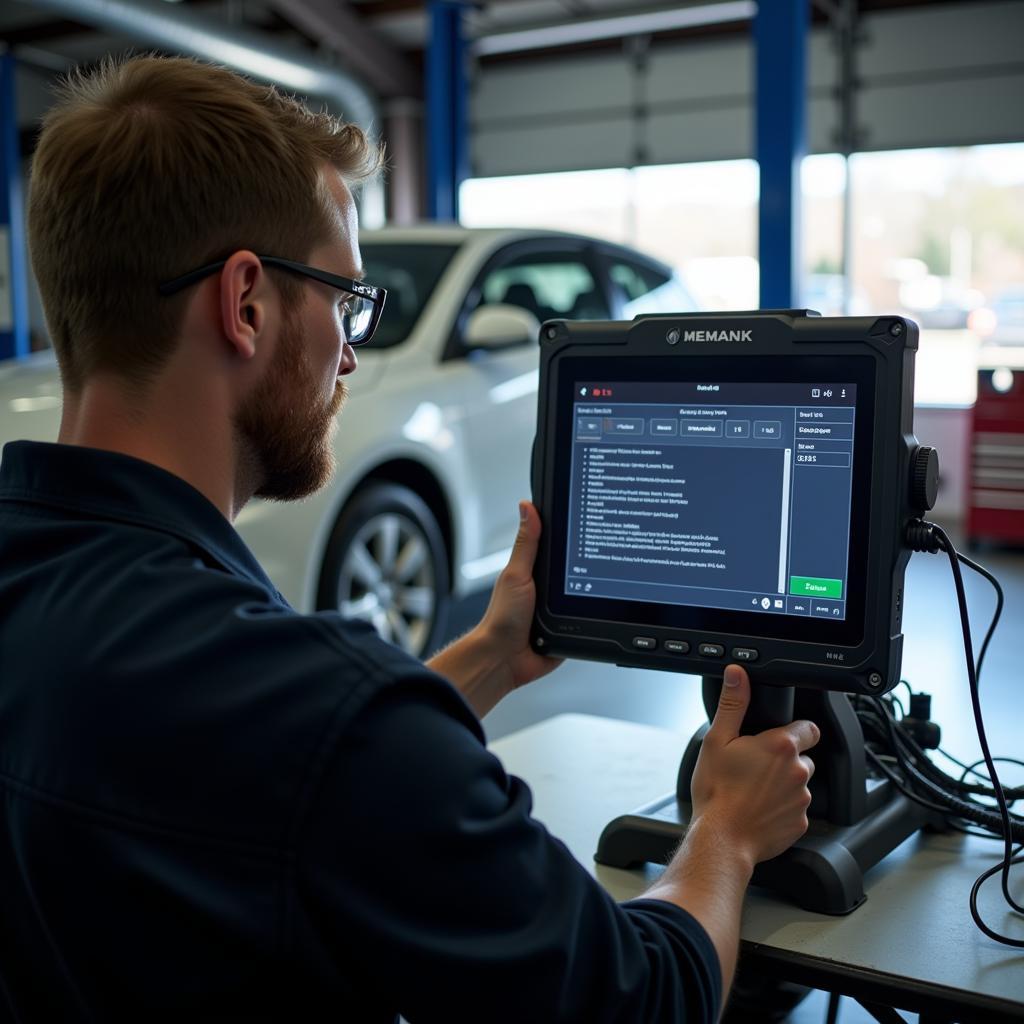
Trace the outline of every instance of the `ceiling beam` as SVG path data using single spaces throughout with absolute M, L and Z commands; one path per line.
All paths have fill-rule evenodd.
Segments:
M 312 60 L 310 52 L 292 45 L 284 45 L 251 28 L 226 25 L 199 11 L 190 11 L 187 20 L 158 0 L 32 0 L 36 7 L 79 19 L 103 31 L 130 38 L 168 52 L 186 54 L 225 65 L 304 96 L 317 96 L 336 103 L 345 116 L 367 130 L 374 131 L 378 117 L 376 99 L 359 77 L 348 74 L 343 70 L 324 67 Z
M 272 0 L 271 7 L 307 36 L 321 43 L 340 57 L 347 70 L 366 81 L 382 97 L 416 97 L 422 93 L 420 78 L 407 58 L 376 32 L 343 0 Z

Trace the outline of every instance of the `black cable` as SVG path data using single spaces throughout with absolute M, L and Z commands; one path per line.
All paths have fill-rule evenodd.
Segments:
M 1009 874 L 1011 866 L 1024 862 L 1024 816 L 1011 814 L 1009 800 L 1024 798 L 1024 786 L 1003 790 L 987 740 L 980 704 L 979 680 L 986 654 L 1004 606 L 1004 595 L 998 580 L 986 569 L 959 553 L 943 530 L 934 524 L 916 520 L 907 526 L 905 542 L 913 550 L 947 554 L 953 576 L 961 625 L 973 715 L 984 759 L 967 766 L 939 747 L 939 752 L 964 770 L 958 780 L 938 768 L 922 748 L 909 726 L 896 719 L 895 707 L 903 705 L 895 699 L 854 697 L 852 705 L 865 732 L 865 753 L 892 784 L 911 799 L 941 814 L 951 827 L 967 834 L 999 839 L 1004 843 L 1001 862 L 980 875 L 971 889 L 969 904 L 973 921 L 985 935 L 1005 945 L 1024 949 L 1024 941 L 1000 934 L 989 927 L 979 915 L 977 897 L 983 883 L 1000 872 L 1003 899 L 1015 912 L 1024 913 L 1009 891 Z M 996 591 L 996 606 L 976 662 L 974 657 L 972 634 L 960 564 L 977 571 Z M 898 767 L 889 767 L 869 744 L 871 736 L 883 752 L 890 751 Z M 974 796 L 996 799 L 997 808 L 978 802 Z M 972 830 L 970 824 L 978 825 L 996 835 L 992 836 Z M 988 772 L 988 779 L 975 769 L 983 762 Z M 968 775 L 975 775 L 981 782 L 967 783 Z M 905 680 L 900 681 L 910 692 L 913 704 L 913 690 Z M 1021 763 L 1014 758 L 999 758 L 1008 763 Z M 1022 844 L 1014 851 L 1014 841 Z
M 985 578 L 996 591 L 996 608 L 985 636 L 975 668 L 975 685 L 979 684 L 984 657 L 1001 616 L 1004 604 L 1003 590 L 996 577 L 987 569 L 967 556 L 957 551 L 943 530 L 935 524 L 916 519 L 908 525 L 905 539 L 911 550 L 932 553 L 946 552 L 950 559 L 954 558 Z M 961 609 L 962 626 L 965 630 L 965 639 L 970 647 L 970 631 L 969 618 L 966 614 L 966 598 L 964 594 Z M 954 580 L 962 591 L 962 578 L 958 567 L 953 567 Z
M 1001 885 L 1004 899 L 1017 912 L 1024 913 L 1024 908 L 1014 900 L 1009 890 L 1009 870 L 1015 859 L 1012 838 L 1013 829 L 1006 801 L 988 745 L 980 703 L 978 672 L 982 659 L 975 663 L 965 591 L 960 566 L 961 561 L 982 574 L 995 586 L 997 593 L 997 609 L 982 648 L 984 654 L 1002 609 L 1003 599 L 1002 589 L 994 577 L 975 563 L 957 554 L 955 547 L 941 528 L 933 524 L 921 524 L 930 530 L 948 556 L 956 587 L 969 679 L 972 707 L 979 739 L 987 768 L 995 793 L 1003 826 L 1004 854 L 1002 863 L 983 873 L 976 881 L 970 895 L 970 910 L 975 923 L 989 937 L 1001 943 L 1024 949 L 1024 941 L 1002 935 L 990 928 L 981 918 L 977 908 L 977 896 L 981 886 L 988 878 L 1001 871 Z
M 906 717 L 906 711 L 900 699 L 890 694 L 888 698 L 894 706 L 899 708 L 900 712 L 900 719 Z
M 1006 798 L 1008 807 L 1012 807 L 1018 798 L 1024 797 L 1024 787 L 1003 787 L 1003 791 Z M 963 767 L 964 769 L 958 782 L 961 786 L 965 785 L 965 779 L 968 774 L 974 774 L 983 779 L 988 778 L 976 770 L 978 766 L 984 763 L 983 758 Z M 993 757 L 994 764 L 1000 762 L 1024 767 L 1024 761 L 1010 757 Z M 985 796 L 990 794 L 984 790 L 991 790 L 991 787 L 976 786 L 971 788 L 983 791 Z
M 947 816 L 952 812 L 981 826 L 1005 833 L 1007 826 L 1012 837 L 1024 843 L 1024 820 L 1012 815 L 1006 824 L 987 806 L 968 800 L 962 799 L 948 792 L 944 784 L 952 780 L 943 775 L 940 780 L 930 779 L 914 762 L 903 748 L 904 744 L 914 748 L 919 756 L 920 765 L 934 767 L 910 737 L 901 737 L 898 725 L 887 713 L 884 703 L 878 698 L 870 697 L 867 700 L 875 705 L 877 714 L 872 722 L 866 715 L 870 724 L 877 730 L 879 719 L 887 732 L 889 744 L 906 776 L 925 790 L 932 800 L 918 799 L 919 803 L 940 811 Z M 945 805 L 940 808 L 935 807 L 935 799 Z
M 995 789 L 990 785 L 966 783 L 962 779 L 955 779 L 934 765 L 912 735 L 898 722 L 888 720 L 884 703 L 878 698 L 869 697 L 864 700 L 876 701 L 876 713 L 860 711 L 861 720 L 870 722 L 889 742 L 898 758 L 907 751 L 912 755 L 911 763 L 938 785 L 968 797 L 978 795 L 995 798 Z M 1003 788 L 1009 800 L 1024 797 L 1024 787 Z M 1011 758 L 995 758 L 994 760 L 1016 761 Z M 973 771 L 973 767 L 957 762 L 963 767 Z M 996 809 L 986 808 L 990 812 Z
M 913 690 L 909 682 L 905 679 L 900 678 L 900 685 L 905 686 L 908 692 L 908 698 L 912 701 L 914 695 Z
M 976 683 L 980 686 L 980 679 L 985 656 L 994 632 L 1000 619 L 1004 604 L 1004 596 L 1002 588 L 995 576 L 985 568 L 965 555 L 953 549 L 957 560 L 985 578 L 994 587 L 996 594 L 996 607 L 990 624 L 983 641 L 975 668 Z M 939 531 L 948 544 L 950 543 L 945 534 Z
M 964 834 L 991 841 L 1003 842 L 1003 838 L 1001 835 L 979 829 L 970 828 L 969 825 L 955 819 L 947 819 L 947 826 L 954 831 Z
M 975 769 L 977 765 L 984 764 L 984 758 L 970 765 L 966 765 L 944 751 L 939 751 L 964 770 L 959 778 L 954 778 L 939 768 L 929 759 L 913 737 L 897 724 L 897 732 L 901 739 L 914 753 L 921 766 L 933 780 L 967 796 L 983 796 L 995 799 L 995 790 L 990 780 Z M 1024 786 L 1012 787 L 1003 786 L 1003 791 L 1009 804 L 1024 797 Z M 1008 757 L 995 757 L 993 761 L 1020 764 L 1017 759 Z M 973 774 L 984 781 L 978 783 L 965 782 L 967 774 Z
M 1008 828 L 1011 841 L 1024 842 L 1024 821 L 1014 816 L 1006 826 L 1000 816 L 987 806 L 958 798 L 948 792 L 940 785 L 929 779 L 908 760 L 901 760 L 900 765 L 906 774 L 932 797 L 944 804 L 943 813 L 948 816 L 952 812 L 955 816 L 962 817 L 1005 836 Z
M 877 754 L 867 746 L 865 752 L 869 758 L 875 765 L 890 781 L 897 789 L 912 801 L 921 805 L 928 809 L 935 811 L 945 816 L 949 814 L 949 808 L 932 802 L 916 793 L 906 785 L 904 781 L 899 778 L 898 774 L 885 764 Z
M 936 751 L 965 771 L 961 778 L 962 783 L 968 773 L 972 774 L 982 779 L 989 781 L 986 776 L 975 770 L 977 765 L 984 763 L 984 759 L 974 762 L 970 766 L 966 764 L 939 746 Z M 1024 761 L 1019 761 L 1013 758 L 1004 757 L 994 759 L 1018 764 L 1024 767 Z M 1024 796 L 1024 786 L 1020 787 L 1016 787 L 1015 791 L 1019 789 L 1023 798 Z
M 957 798 L 942 787 L 956 781 L 936 767 L 916 742 L 895 719 L 890 701 L 880 698 L 856 696 L 853 702 L 862 727 L 877 738 L 876 742 L 893 750 L 896 762 L 909 779 L 942 801 L 945 806 L 940 806 L 918 793 L 866 743 L 865 750 L 868 757 L 896 788 L 911 800 L 943 815 L 948 825 L 956 831 L 986 839 L 1005 842 L 1007 832 L 1005 820 L 985 805 Z M 1024 843 L 1015 850 L 1011 847 L 1008 865 L 1006 856 L 996 865 L 982 874 L 972 888 L 970 899 L 971 913 L 978 927 L 987 935 L 1005 944 L 1016 945 L 1017 941 L 996 933 L 983 922 L 977 909 L 977 897 L 983 883 L 1000 871 L 1008 872 L 1008 866 L 1023 863 L 1024 859 L 1019 856 L 1024 849 Z M 1024 819 L 1008 815 L 1011 819 L 1010 835 L 1024 841 Z M 979 824 L 992 831 L 984 832 L 967 827 L 956 818 L 962 813 L 968 822 Z M 996 790 L 989 787 L 967 786 L 963 788 L 983 791 L 985 795 L 996 794 Z M 918 768 L 926 768 L 939 777 L 934 780 L 927 779 Z M 965 769 L 959 784 L 976 766 L 958 763 Z M 1000 760 L 1016 762 L 1013 758 L 991 758 L 992 762 Z
M 937 752 L 965 771 L 965 773 L 971 772 L 979 777 L 984 777 L 978 772 L 964 763 L 941 747 L 936 748 Z
M 1012 939 L 994 931 L 984 924 L 977 910 L 977 897 L 984 882 L 997 873 L 1002 871 L 1004 882 L 1004 897 L 1006 892 L 1005 885 L 1005 880 L 1011 866 L 1024 863 L 1024 857 L 1019 856 L 1024 849 L 1024 845 L 1020 845 L 999 863 L 988 869 L 980 875 L 973 885 L 970 896 L 970 903 L 972 915 L 976 923 L 986 935 L 1001 943 L 1017 947 L 1024 947 L 1024 941 Z M 1014 901 L 1007 897 L 1009 903 L 1016 909 L 1020 909 Z
M 984 764 L 983 758 L 966 765 L 960 762 L 956 762 L 963 770 L 961 781 L 965 778 L 967 774 L 973 774 L 979 777 L 987 780 L 987 776 L 985 776 L 976 770 L 979 765 Z M 1024 767 L 1024 760 L 1006 756 L 993 757 L 993 761 L 1007 763 L 1016 765 L 1020 767 Z M 1004 787 L 1004 792 L 1011 791 L 1016 792 L 1018 789 L 1024 791 L 1024 786 L 1010 788 Z
M 1004 604 L 1004 593 L 996 577 L 984 567 L 958 551 L 956 555 L 958 560 L 986 579 L 993 587 L 996 592 L 996 608 L 982 644 L 975 670 L 976 680 L 979 686 L 984 658 L 1001 616 Z M 937 751 L 965 771 L 959 781 L 963 785 L 969 772 L 980 778 L 986 778 L 974 769 L 985 761 L 982 758 L 968 766 L 940 747 Z M 996 758 L 995 760 L 1024 766 L 1024 762 L 1011 758 Z M 912 695 L 913 691 L 906 680 L 900 680 Z M 1024 787 L 1018 787 L 1021 791 L 1021 796 L 1024 797 Z

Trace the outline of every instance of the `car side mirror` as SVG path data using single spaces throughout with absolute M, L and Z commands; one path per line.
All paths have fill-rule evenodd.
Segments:
M 490 304 L 478 307 L 469 317 L 464 334 L 464 341 L 467 348 L 497 350 L 537 341 L 541 324 L 536 316 L 520 307 L 506 304 Z

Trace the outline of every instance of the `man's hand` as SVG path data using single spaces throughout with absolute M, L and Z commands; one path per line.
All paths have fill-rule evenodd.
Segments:
M 740 728 L 750 700 L 750 681 L 744 669 L 732 664 L 726 669 L 720 702 L 712 724 L 704 739 L 691 784 L 694 819 L 705 818 L 732 843 L 751 858 L 751 865 L 778 855 L 804 834 L 808 826 L 806 813 L 811 797 L 807 787 L 815 766 L 804 753 L 818 742 L 821 733 L 812 722 L 801 720 L 751 736 L 740 736 Z
M 529 634 L 532 623 L 536 599 L 535 586 L 532 574 L 541 530 L 540 517 L 532 503 L 523 500 L 519 505 L 520 525 L 509 561 L 497 580 L 487 609 L 478 629 L 509 671 L 510 691 L 545 675 L 561 664 L 561 660 L 537 654 L 529 645 Z
M 530 646 L 529 638 L 536 598 L 532 573 L 541 530 L 540 518 L 534 506 L 526 501 L 520 503 L 520 526 L 508 564 L 498 577 L 486 612 L 477 627 L 429 661 L 429 667 L 448 678 L 481 718 L 509 692 L 550 672 L 560 664 L 562 660 L 537 654 Z
M 750 684 L 746 672 L 738 665 L 727 666 L 721 699 L 713 722 L 704 739 L 691 785 L 693 813 L 684 841 L 661 877 L 646 894 L 648 898 L 661 899 L 686 909 L 704 926 L 718 952 L 726 992 L 731 984 L 736 964 L 742 899 L 755 864 L 783 852 L 807 830 L 808 784 L 814 765 L 803 753 L 817 743 L 820 730 L 810 721 L 799 721 L 752 736 L 740 736 L 740 728 L 750 700 Z

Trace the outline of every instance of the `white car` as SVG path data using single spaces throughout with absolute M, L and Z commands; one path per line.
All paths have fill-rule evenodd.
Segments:
M 298 503 L 251 502 L 237 519 L 238 529 L 281 592 L 297 610 L 332 608 L 373 622 L 382 635 L 419 656 L 432 652 L 443 636 L 447 603 L 490 585 L 507 560 L 518 523 L 517 501 L 530 496 L 529 462 L 536 417 L 538 329 L 542 320 L 630 318 L 639 313 L 694 310 L 693 300 L 669 267 L 631 250 L 584 237 L 547 232 L 426 226 L 365 232 L 360 239 L 367 281 L 389 290 L 383 319 L 370 345 L 358 350 L 358 366 L 335 440 L 339 469 L 326 489 Z M 52 354 L 42 353 L 24 361 L 0 363 L 0 439 L 56 440 L 60 413 L 60 385 Z

